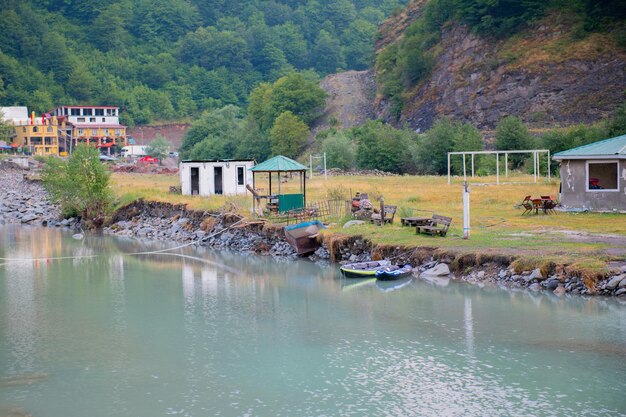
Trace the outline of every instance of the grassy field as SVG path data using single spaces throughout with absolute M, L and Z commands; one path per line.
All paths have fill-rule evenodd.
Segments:
M 525 196 L 558 195 L 559 180 L 546 181 L 543 177 L 534 182 L 532 176 L 501 177 L 502 185 L 495 185 L 495 177 L 482 177 L 471 180 L 471 236 L 469 240 L 462 239 L 462 180 L 456 177 L 449 186 L 446 177 L 430 176 L 402 176 L 386 177 L 340 176 L 327 178 L 317 177 L 307 181 L 307 201 L 320 201 L 340 197 L 345 200 L 358 191 L 368 193 L 374 205 L 377 198 L 383 196 L 386 204 L 398 205 L 395 224 L 383 226 L 366 225 L 343 229 L 341 218 L 329 230 L 346 234 L 359 234 L 381 244 L 404 246 L 424 246 L 472 251 L 514 254 L 542 257 L 548 254 L 568 262 L 588 262 L 588 258 L 603 259 L 622 258 L 626 252 L 626 214 L 576 213 L 559 213 L 555 215 L 521 215 L 523 210 L 515 207 Z M 184 196 L 168 193 L 170 186 L 179 185 L 178 175 L 112 174 L 113 187 L 122 205 L 138 198 L 175 203 L 185 203 L 192 209 L 214 210 L 233 202 L 243 214 L 250 215 L 251 197 L 238 196 L 232 197 L 215 196 L 211 197 Z M 433 213 L 453 217 L 453 223 L 446 238 L 415 235 L 415 228 L 401 227 L 399 218 L 410 215 L 429 217 Z M 299 176 L 281 183 L 282 192 L 298 192 Z M 257 176 L 256 186 L 267 190 L 267 180 Z

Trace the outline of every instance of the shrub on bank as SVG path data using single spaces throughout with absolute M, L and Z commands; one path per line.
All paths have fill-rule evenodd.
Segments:
M 113 194 L 109 186 L 109 180 L 110 174 L 99 159 L 99 152 L 96 148 L 85 145 L 78 145 L 67 161 L 56 158 L 49 158 L 46 162 L 42 171 L 42 181 L 53 202 L 60 204 L 63 217 L 79 216 L 89 227 L 97 227 L 101 226 L 110 209 L 113 198 Z

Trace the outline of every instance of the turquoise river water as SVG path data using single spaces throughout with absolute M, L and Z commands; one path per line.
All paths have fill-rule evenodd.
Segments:
M 123 253 L 163 249 L 168 245 L 89 236 L 80 242 L 61 230 L 0 226 L 0 258 L 43 260 L 19 262 L 0 260 L 0 416 L 68 417 L 167 416 L 626 416 L 626 305 L 610 299 L 555 296 L 494 288 L 478 288 L 441 279 L 434 283 L 416 279 L 384 285 L 371 281 L 343 280 L 335 267 L 319 266 L 307 261 L 289 261 L 187 248 L 182 256 L 169 254 L 129 256 Z

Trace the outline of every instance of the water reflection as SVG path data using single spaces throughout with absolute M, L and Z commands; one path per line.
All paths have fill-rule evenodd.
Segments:
M 452 282 L 429 282 L 407 279 L 388 283 L 340 277 L 336 268 L 318 266 L 307 261 L 289 262 L 188 247 L 179 253 L 128 256 L 124 253 L 162 249 L 164 245 L 94 236 L 77 241 L 57 230 L 29 231 L 0 228 L 0 257 L 63 257 L 75 254 L 98 255 L 93 258 L 0 265 L 0 378 L 29 375 L 49 375 L 27 386 L 0 386 L 0 404 L 23 408 L 36 415 L 55 416 L 76 415 L 76 410 L 93 410 L 92 416 L 230 415 L 542 415 L 547 410 L 556 415 L 616 415 L 626 412 L 622 391 L 626 388 L 626 310 L 616 300 L 572 298 L 487 287 L 480 289 Z M 42 235 L 36 240 L 28 233 Z

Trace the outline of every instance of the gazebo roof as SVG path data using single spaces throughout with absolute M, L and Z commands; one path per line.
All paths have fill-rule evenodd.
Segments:
M 305 171 L 309 168 L 287 157 L 280 155 L 278 155 L 249 169 L 255 172 L 284 172 Z

